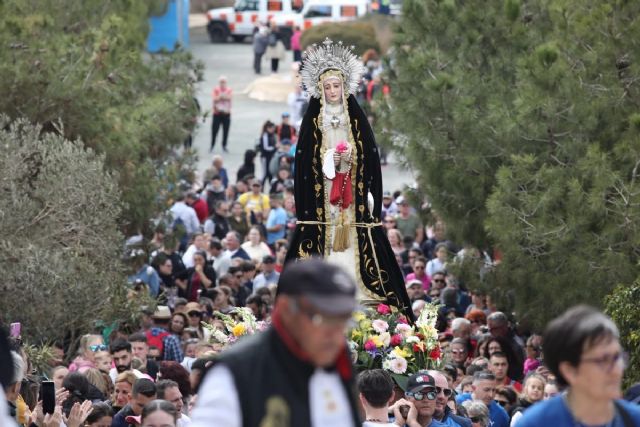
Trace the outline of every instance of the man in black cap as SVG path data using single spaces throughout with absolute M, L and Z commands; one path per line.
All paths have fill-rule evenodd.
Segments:
M 435 379 L 425 371 L 420 371 L 409 377 L 405 391 L 405 395 L 406 399 L 400 399 L 389 409 L 393 410 L 396 424 L 411 427 L 436 427 L 447 426 L 433 418 L 436 408 L 437 389 Z
M 305 260 L 287 267 L 280 278 L 272 319 L 272 326 L 265 332 L 243 339 L 223 354 L 206 376 L 200 388 L 198 401 L 193 414 L 191 427 L 206 427 L 214 425 L 229 427 L 274 425 L 283 426 L 310 426 L 355 427 L 361 425 L 355 399 L 352 367 L 344 335 L 347 324 L 356 305 L 356 285 L 350 277 L 337 267 L 320 260 Z
M 275 265 L 276 259 L 271 255 L 267 255 L 263 257 L 261 267 L 262 272 L 256 276 L 253 282 L 253 291 L 255 292 L 259 289 L 263 287 L 269 286 L 271 284 L 277 284 L 279 280 L 280 274 L 275 271 Z

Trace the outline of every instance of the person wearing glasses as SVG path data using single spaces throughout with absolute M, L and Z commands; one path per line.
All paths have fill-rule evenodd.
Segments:
M 622 379 L 625 367 L 625 354 L 620 345 L 618 329 L 611 319 L 594 308 L 586 306 L 576 306 L 568 310 L 549 324 L 543 336 L 545 364 L 554 376 L 561 387 L 566 387 L 565 393 L 535 405 L 526 411 L 516 427 L 528 427 L 544 425 L 557 427 L 592 426 L 630 427 L 640 425 L 640 410 L 637 405 L 633 405 L 620 399 Z
M 458 396 L 456 400 L 459 405 L 468 400 L 480 400 L 486 405 L 489 411 L 490 425 L 493 427 L 509 427 L 509 417 L 505 410 L 499 405 L 494 400 L 496 388 L 496 379 L 493 373 L 486 371 L 479 371 L 474 374 L 471 393 L 465 393 Z
M 69 372 L 78 372 L 83 373 L 90 368 L 95 368 L 95 353 L 99 351 L 103 351 L 108 349 L 104 342 L 102 335 L 86 334 L 81 337 L 77 356 L 69 366 Z
M 463 405 L 466 410 L 473 427 L 487 427 L 491 425 L 491 421 L 489 417 L 489 412 L 486 405 L 482 401 L 476 400 L 468 400 L 463 403 Z
M 451 408 L 447 404 L 450 398 L 453 394 L 452 386 L 445 375 L 441 372 L 436 370 L 429 370 L 428 374 L 434 378 L 437 392 L 434 418 L 445 425 L 453 427 L 471 427 L 471 421 L 467 418 L 454 414 Z
M 419 371 L 408 378 L 405 394 L 405 399 L 400 399 L 393 404 L 390 408 L 394 415 L 396 424 L 400 426 L 413 427 L 439 427 L 447 425 L 436 420 L 434 416 L 436 409 L 436 400 L 438 393 L 434 377 L 425 371 Z
M 223 426 L 227 427 L 288 425 L 293 426 L 309 426 L 356 427 L 361 425 L 355 393 L 354 374 L 348 347 L 344 334 L 356 305 L 356 283 L 344 270 L 319 259 L 311 259 L 289 264 L 280 277 L 270 328 L 262 333 L 243 338 L 220 355 L 215 365 L 209 370 L 201 384 L 192 417 L 191 427 Z

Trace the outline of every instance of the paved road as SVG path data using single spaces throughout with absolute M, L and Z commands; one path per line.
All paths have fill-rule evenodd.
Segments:
M 222 153 L 221 141 L 222 131 L 220 130 L 214 154 L 222 154 L 227 168 L 234 180 L 235 173 L 242 162 L 244 151 L 254 146 L 256 140 L 259 136 L 262 125 L 267 119 L 278 122 L 282 113 L 287 110 L 287 104 L 278 102 L 257 101 L 242 93 L 257 78 L 252 69 L 253 57 L 251 45 L 247 43 L 210 44 L 204 27 L 191 29 L 191 50 L 194 56 L 205 63 L 204 80 L 199 86 L 197 96 L 203 110 L 211 107 L 211 92 L 220 75 L 226 75 L 234 93 L 228 149 L 230 153 Z M 212 155 L 209 151 L 211 136 L 211 116 L 196 129 L 193 145 L 199 157 L 198 171 L 202 173 L 210 164 Z M 395 164 L 392 157 L 390 164 L 383 167 L 383 181 L 385 190 L 393 191 L 413 182 L 413 176 L 407 169 Z M 286 60 L 280 64 L 280 74 L 287 76 L 291 69 L 291 59 L 288 55 Z M 263 65 L 263 74 L 270 69 L 266 61 Z M 257 163 L 257 173 L 261 174 L 261 169 Z

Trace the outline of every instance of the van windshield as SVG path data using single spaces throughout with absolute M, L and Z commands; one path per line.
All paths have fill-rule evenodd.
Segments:
M 304 16 L 305 18 L 326 17 L 332 17 L 332 11 L 330 5 L 311 5 L 308 9 Z
M 235 9 L 237 11 L 256 11 L 258 10 L 258 6 L 259 0 L 236 0 Z

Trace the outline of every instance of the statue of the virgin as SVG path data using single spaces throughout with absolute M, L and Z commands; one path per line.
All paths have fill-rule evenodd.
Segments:
M 364 303 L 383 302 L 395 306 L 405 313 L 409 319 L 413 317 L 402 274 L 381 223 L 382 183 L 379 155 L 373 132 L 365 115 L 354 96 L 363 72 L 363 66 L 351 49 L 328 39 L 320 45 L 314 45 L 305 52 L 300 73 L 303 85 L 312 98 L 302 122 L 295 157 L 295 198 L 297 223 L 286 260 L 322 257 L 329 262 L 337 264 L 354 277 L 359 286 L 359 297 Z

